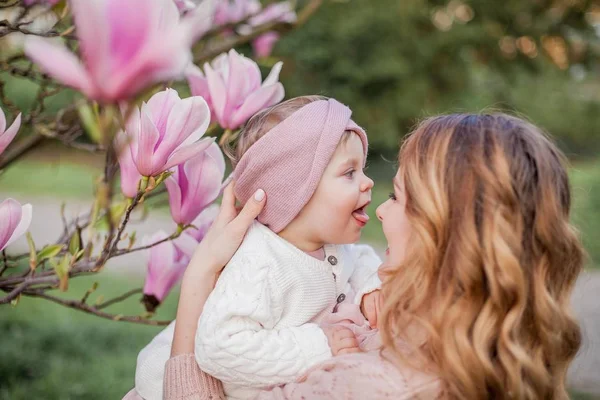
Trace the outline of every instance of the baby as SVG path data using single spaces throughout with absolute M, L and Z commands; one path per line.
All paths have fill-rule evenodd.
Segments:
M 251 118 L 241 133 L 232 159 L 237 198 L 243 205 L 258 188 L 264 189 L 267 195 L 267 203 L 238 250 L 223 271 L 213 291 L 207 300 L 198 323 L 195 350 L 196 359 L 201 369 L 221 380 L 229 399 L 255 398 L 257 391 L 296 380 L 310 368 L 347 349 L 348 341 L 335 334 L 337 326 L 350 327 L 364 347 L 375 342 L 367 320 L 376 325 L 380 283 L 376 270 L 382 262 L 369 246 L 349 244 L 357 242 L 368 219 L 365 209 L 370 202 L 372 182 L 363 172 L 368 147 L 366 133 L 351 120 L 351 110 L 335 100 L 316 96 L 307 96 L 289 100 L 259 113 Z M 174 327 L 172 323 L 139 353 L 136 374 L 136 392 L 146 400 L 162 399 L 162 380 L 165 363 L 169 357 Z

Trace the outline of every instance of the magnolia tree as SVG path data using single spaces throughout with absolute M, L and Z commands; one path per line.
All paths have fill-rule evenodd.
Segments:
M 68 221 L 62 208 L 63 231 L 56 242 L 39 246 L 28 230 L 32 218 L 42 218 L 30 204 L 21 204 L 12 198 L 0 199 L 0 304 L 16 304 L 22 296 L 37 297 L 108 319 L 156 325 L 169 323 L 152 319 L 153 312 L 181 277 L 195 248 L 210 226 L 219 208 L 214 204 L 226 183 L 224 158 L 216 138 L 234 135 L 254 113 L 282 101 L 285 91 L 278 80 L 282 64 L 277 62 L 263 81 L 257 62 L 236 52 L 233 48 L 249 43 L 256 58 L 268 57 L 279 36 L 303 24 L 320 5 L 321 1 L 261 3 L 257 0 L 10 0 L 0 2 L 0 44 L 2 69 L 13 76 L 31 80 L 38 87 L 34 105 L 23 115 L 3 90 L 5 82 L 0 82 L 0 170 L 17 160 L 43 140 L 57 140 L 67 146 L 105 154 L 102 179 L 97 182 L 88 212 Z M 103 302 L 89 303 L 88 298 L 98 285 L 92 286 L 80 300 L 67 300 L 55 291 L 68 291 L 69 279 L 101 272 L 110 259 L 135 252 L 146 252 L 147 272 L 144 286 Z M 125 232 L 133 211 L 149 199 L 157 196 L 167 196 L 173 223 L 172 233 L 160 232 L 138 240 L 134 232 Z M 146 311 L 133 317 L 106 313 L 105 308 L 136 294 L 141 295 Z M 78 93 L 73 103 L 55 113 L 46 111 L 46 99 L 62 91 L 74 89 Z M 25 234 L 30 250 L 24 254 L 7 253 L 6 247 Z M 177 89 L 187 85 L 192 96 L 183 99 Z

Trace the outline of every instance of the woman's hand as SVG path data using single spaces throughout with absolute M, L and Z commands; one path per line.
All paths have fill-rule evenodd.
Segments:
M 262 210 L 265 204 L 265 193 L 260 188 L 239 212 L 235 206 L 234 181 L 225 188 L 219 214 L 204 238 L 196 249 L 186 270 L 186 276 L 212 276 L 216 277 L 238 249 L 249 227 Z
M 225 190 L 219 214 L 203 240 L 196 249 L 184 274 L 181 288 L 171 352 L 171 356 L 194 353 L 194 340 L 199 319 L 204 305 L 213 288 L 219 273 L 229 261 L 240 245 L 248 229 L 265 205 L 265 192 L 259 189 L 253 197 L 247 202 L 239 213 L 235 206 L 235 199 L 232 182 Z

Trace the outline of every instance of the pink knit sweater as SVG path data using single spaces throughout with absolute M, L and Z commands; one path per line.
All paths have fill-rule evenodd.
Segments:
M 257 400 L 292 399 L 329 400 L 428 399 L 440 399 L 443 395 L 441 382 L 438 378 L 390 362 L 382 357 L 378 351 L 356 354 L 337 357 L 312 369 L 302 382 L 289 384 L 260 393 Z M 170 359 L 166 364 L 164 380 L 164 400 L 220 400 L 225 399 L 220 382 L 200 370 L 192 354 L 184 354 Z

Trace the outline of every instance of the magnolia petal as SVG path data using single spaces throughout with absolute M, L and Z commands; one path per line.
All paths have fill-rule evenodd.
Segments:
M 130 145 L 132 149 L 133 154 L 137 154 L 138 140 L 139 140 L 141 125 L 141 119 L 140 110 L 137 106 L 129 105 L 134 108 L 130 111 L 126 110 L 123 111 L 130 113 L 125 124 L 125 131 L 129 137 Z M 125 113 L 122 117 L 126 117 Z
M 192 228 L 185 231 L 187 235 L 191 236 L 198 242 L 202 241 L 208 230 L 214 221 L 217 217 L 220 211 L 220 207 L 216 204 L 212 204 L 204 209 L 192 223 L 196 229 Z
M 107 22 L 106 10 L 108 5 L 106 0 L 71 0 L 68 5 L 72 8 L 72 12 L 80 45 L 82 57 L 85 61 L 85 65 L 88 66 L 91 77 L 98 78 L 109 78 L 110 68 L 109 60 L 110 51 L 109 44 L 110 26 Z M 60 59 L 48 58 L 48 62 L 55 62 Z
M 243 56 L 241 56 L 233 50 L 229 54 L 229 75 L 227 81 L 227 100 L 224 112 L 224 119 L 229 120 L 233 111 L 243 103 L 245 97 L 250 89 L 249 84 L 248 77 L 244 63 Z
M 8 242 L 22 218 L 22 207 L 19 202 L 11 198 L 9 198 L 0 203 L 0 251 L 4 249 L 8 244 Z
M 167 131 L 167 123 L 169 119 L 169 116 L 173 109 L 181 100 L 176 90 L 175 90 L 169 88 L 157 93 L 150 98 L 147 103 L 148 111 L 151 119 L 162 137 L 164 137 Z
M 5 248 L 23 235 L 28 230 L 32 220 L 32 208 L 31 204 L 24 204 L 21 209 L 21 216 L 20 220 L 18 224 L 14 230 L 11 236 L 6 243 L 3 248 Z
M 168 134 L 165 139 L 165 143 L 169 143 L 172 149 L 195 142 L 203 136 L 210 122 L 210 111 L 206 102 L 202 97 L 194 96 L 185 99 L 177 103 L 168 118 L 167 129 Z
M 6 118 L 3 110 L 0 107 L 0 134 L 1 134 L 5 131 L 6 127 Z
M 124 195 L 129 198 L 134 198 L 137 194 L 140 180 L 142 177 L 138 171 L 133 159 L 132 152 L 129 141 L 129 137 L 124 131 L 119 131 L 115 137 L 115 146 L 119 163 L 120 171 L 120 181 L 121 189 Z
M 176 178 L 173 176 L 169 176 L 165 181 L 165 185 L 167 189 L 168 193 L 170 209 L 171 215 L 173 220 L 178 224 L 184 224 L 184 223 L 181 217 L 182 197 L 182 193 Z
M 256 57 L 263 58 L 269 57 L 271 54 L 275 45 L 279 39 L 279 34 L 275 32 L 268 32 L 261 35 L 252 41 L 252 46 Z
M 102 71 L 111 75 L 94 75 L 98 79 L 106 79 L 111 78 L 130 67 L 132 61 L 136 59 L 156 34 L 158 24 L 160 16 L 160 5 L 166 3 L 173 6 L 172 2 L 166 1 L 130 0 L 125 1 L 119 0 L 106 0 L 105 8 L 106 22 L 110 30 L 108 36 L 109 40 L 108 47 L 110 51 L 110 71 Z
M 12 141 L 16 135 L 20 127 L 21 123 L 21 116 L 20 112 L 15 119 L 12 125 L 5 131 L 0 130 L 0 155 L 5 150 Z M 0 116 L 4 114 L 0 112 Z
M 197 142 L 178 148 L 169 158 L 165 166 L 165 170 L 169 169 L 176 165 L 183 163 L 198 154 L 205 150 L 210 144 L 214 142 L 215 138 L 210 136 L 209 138 L 205 138 Z
M 156 26 L 157 32 L 162 32 L 166 31 L 179 24 L 180 24 L 180 13 L 177 5 L 175 1 L 163 1 L 159 2 L 156 2 L 153 4 L 157 20 L 157 24 Z M 146 4 L 142 4 L 141 7 L 147 6 Z M 142 1 L 147 2 L 147 0 Z
M 162 302 L 175 285 L 182 277 L 189 262 L 186 257 L 184 260 L 177 262 L 173 262 L 170 268 L 166 270 L 162 271 L 162 275 L 160 280 L 161 284 L 156 288 L 155 295 L 158 300 Z
M 133 97 L 141 90 L 155 83 L 182 78 L 186 67 L 191 60 L 191 53 L 189 48 L 182 45 L 179 31 L 164 33 L 162 37 L 154 39 L 146 44 L 143 51 L 124 68 L 111 77 L 111 85 L 106 95 L 107 98 L 116 99 Z
M 204 70 L 205 71 L 209 90 L 210 91 L 213 110 L 220 124 L 223 126 L 223 118 L 227 101 L 226 95 L 227 89 L 224 80 L 220 73 L 216 71 L 207 63 L 205 63 Z
M 164 278 L 165 272 L 172 268 L 175 260 L 176 251 L 172 241 L 167 241 L 155 246 L 148 250 L 148 266 L 146 279 L 143 291 L 144 294 L 153 295 L 161 302 L 168 291 L 166 288 L 169 284 Z M 155 243 L 169 236 L 161 230 L 149 239 L 145 239 L 150 244 Z
M 51 76 L 66 85 L 78 89 L 91 98 L 96 98 L 97 93 L 90 80 L 85 69 L 75 55 L 62 45 L 56 43 L 52 40 L 34 36 L 28 36 L 25 42 L 25 54 L 43 70 Z
M 190 44 L 195 42 L 207 32 L 213 26 L 213 17 L 215 14 L 218 0 L 204 0 L 199 5 L 185 15 L 180 24 L 185 33 L 184 37 L 188 39 Z
M 279 80 L 279 76 L 283 65 L 283 62 L 279 61 L 274 65 L 266 79 L 264 81 L 262 85 L 263 87 L 276 84 Z
M 242 125 L 253 115 L 257 112 L 280 102 L 284 96 L 284 89 L 280 82 L 274 85 L 266 86 L 261 88 L 247 97 L 244 103 L 234 114 L 231 123 L 230 129 L 234 129 Z
M 214 201 L 219 195 L 222 181 L 224 176 L 224 158 L 218 146 L 214 143 L 200 156 L 189 160 L 184 166 L 187 177 L 190 184 L 190 189 L 183 200 L 182 209 L 182 215 L 187 223 L 191 223 L 199 214 L 203 209 Z
M 161 165 L 155 166 L 154 163 L 154 149 L 160 137 L 159 133 L 143 106 L 140 114 L 141 122 L 140 132 L 137 143 L 137 152 L 134 156 L 134 160 L 138 170 L 143 176 L 152 176 L 161 172 L 169 168 L 161 168 Z
M 200 68 L 193 64 L 190 64 L 186 70 L 186 76 L 190 90 L 192 95 L 196 96 L 200 96 L 204 98 L 209 103 L 210 94 L 206 77 Z
M 258 89 L 261 85 L 262 77 L 260 69 L 257 63 L 250 59 L 243 56 L 240 56 L 245 66 L 246 70 L 245 75 L 248 83 L 247 84 L 248 89 L 246 93 L 250 93 L 250 92 Z
M 174 241 L 175 246 L 189 258 L 191 258 L 195 250 L 198 245 L 198 241 L 194 237 L 188 234 L 183 234 Z M 183 232 L 187 232 L 195 228 L 188 228 Z

